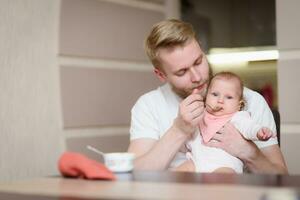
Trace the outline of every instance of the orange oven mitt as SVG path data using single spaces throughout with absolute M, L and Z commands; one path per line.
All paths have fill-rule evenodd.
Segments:
M 58 162 L 58 167 L 61 174 L 66 177 L 72 177 L 90 179 L 112 180 L 116 180 L 116 178 L 112 171 L 111 171 L 103 164 L 94 160 L 90 159 L 83 155 L 79 153 L 70 152 L 66 152 L 64 153 L 63 153 Z

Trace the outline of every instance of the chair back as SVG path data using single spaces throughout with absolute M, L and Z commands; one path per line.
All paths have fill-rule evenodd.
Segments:
M 278 139 L 278 143 L 280 147 L 280 114 L 278 110 L 274 109 L 272 109 L 272 113 L 275 121 L 277 134 Z

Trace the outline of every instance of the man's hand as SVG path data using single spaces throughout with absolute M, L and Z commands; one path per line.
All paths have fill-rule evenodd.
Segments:
M 199 94 L 197 89 L 195 89 L 191 95 L 190 95 L 180 103 L 178 115 L 174 122 L 174 126 L 182 132 L 191 136 L 195 133 L 197 127 L 202 117 L 203 112 L 204 110 L 204 106 L 203 97 Z
M 220 148 L 232 155 L 241 159 L 243 159 L 242 160 L 251 156 L 255 156 L 256 150 L 257 150 L 256 146 L 253 142 L 249 141 L 246 140 L 240 133 L 231 123 L 227 123 L 206 145 L 212 147 Z
M 220 148 L 232 155 L 240 159 L 244 162 L 246 167 L 252 172 L 257 173 L 266 173 L 283 174 L 287 174 L 287 168 L 284 161 L 283 157 L 278 145 L 274 145 L 260 149 L 251 141 L 245 139 L 235 127 L 231 123 L 227 123 L 206 145 L 212 147 Z
M 192 94 L 190 95 L 180 103 L 178 115 L 173 124 L 159 140 L 152 139 L 148 138 L 141 138 L 131 141 L 129 146 L 128 151 L 136 154 L 136 158 L 134 162 L 134 166 L 135 170 L 163 170 L 167 169 L 172 161 L 176 155 L 180 150 L 186 152 L 185 146 L 185 142 L 191 138 L 194 134 L 195 130 L 199 123 L 201 118 L 200 118 L 204 110 L 204 106 L 203 99 L 198 90 L 194 90 Z M 185 147 L 181 149 L 181 147 Z

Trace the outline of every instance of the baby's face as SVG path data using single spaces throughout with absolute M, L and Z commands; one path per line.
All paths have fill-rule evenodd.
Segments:
M 240 99 L 241 91 L 239 85 L 238 80 L 234 79 L 224 80 L 226 79 L 221 79 L 215 78 L 217 79 L 212 80 L 210 87 L 208 90 L 206 98 L 206 105 L 207 103 L 206 109 L 211 113 L 217 116 L 219 116 L 236 112 L 240 110 Z M 213 108 L 213 110 L 211 109 L 209 108 Z

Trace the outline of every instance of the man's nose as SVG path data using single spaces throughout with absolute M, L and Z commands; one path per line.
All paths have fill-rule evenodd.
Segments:
M 201 76 L 199 72 L 194 68 L 192 67 L 191 69 L 190 67 L 191 77 L 192 82 L 199 82 L 201 80 Z

